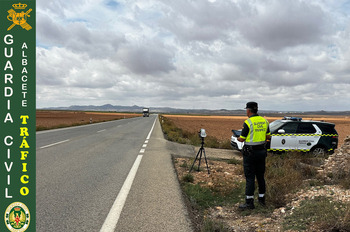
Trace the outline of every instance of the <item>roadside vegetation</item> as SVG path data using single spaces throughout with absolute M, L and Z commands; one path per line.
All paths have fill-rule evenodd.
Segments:
M 292 153 L 286 153 L 281 155 L 269 154 L 266 161 L 267 203 L 265 208 L 256 202 L 254 210 L 238 211 L 238 204 L 244 202 L 245 181 L 241 159 L 235 158 L 228 160 L 209 160 L 210 175 L 207 174 L 207 170 L 204 162 L 198 172 L 195 166 L 190 174 L 189 171 L 194 160 L 190 158 L 174 158 L 174 163 L 178 176 L 180 184 L 189 205 L 190 213 L 196 231 L 237 231 L 237 227 L 244 231 L 350 231 L 350 202 L 338 199 L 344 196 L 343 192 L 350 188 L 350 175 L 343 172 L 328 175 L 331 181 L 326 182 L 318 173 L 318 169 L 325 163 L 325 158 L 316 158 L 308 154 Z M 175 126 L 172 122 L 165 118 L 161 118 L 163 131 L 167 138 L 172 141 L 196 145 L 201 144 L 198 135 L 190 135 Z M 327 188 L 326 183 L 332 187 Z M 318 192 L 328 193 L 322 195 Z
M 267 183 L 267 206 L 263 207 L 256 203 L 256 210 L 238 211 L 238 204 L 244 202 L 245 181 L 243 177 L 242 161 L 233 159 L 218 161 L 208 160 L 211 172 L 209 176 L 204 164 L 198 173 L 196 166 L 190 174 L 189 172 L 193 159 L 180 158 L 175 160 L 175 165 L 178 175 L 180 184 L 191 206 L 189 208 L 198 215 L 195 221 L 197 231 L 235 231 L 229 225 L 229 220 L 237 220 L 232 224 L 239 223 L 246 217 L 262 218 L 263 223 L 249 222 L 244 226 L 252 231 L 273 231 L 266 223 L 274 223 L 284 231 L 350 231 L 350 203 L 334 200 L 332 192 L 325 196 L 305 196 L 298 198 L 298 191 L 303 190 L 312 192 L 316 189 L 322 189 L 325 183 L 317 175 L 316 167 L 322 164 L 322 160 L 312 157 L 298 157 L 300 154 L 292 154 L 276 155 L 270 154 L 267 159 L 266 179 Z M 232 213 L 215 216 L 223 208 Z M 234 172 L 226 169 L 224 163 L 234 167 Z M 296 208 L 292 203 L 297 198 L 300 202 Z M 227 177 L 233 175 L 233 180 Z M 264 226 L 270 229 L 263 230 Z M 339 176 L 336 181 L 339 183 Z M 348 178 L 344 176 L 344 181 Z
M 169 118 L 165 117 L 162 117 L 160 114 L 159 118 L 162 128 L 164 134 L 167 140 L 183 144 L 187 144 L 195 146 L 200 146 L 201 144 L 201 139 L 198 134 L 198 133 L 189 132 L 177 127 L 176 126 Z M 230 149 L 230 140 L 228 139 L 224 141 L 219 141 L 216 137 L 212 136 L 207 136 L 205 139 L 205 146 L 210 148 L 229 149 Z

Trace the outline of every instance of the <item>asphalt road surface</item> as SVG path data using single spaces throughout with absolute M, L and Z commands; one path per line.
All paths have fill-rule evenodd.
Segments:
M 156 114 L 149 117 L 126 119 L 71 128 L 52 130 L 37 133 L 37 166 L 36 170 L 37 192 L 36 228 L 38 232 L 71 232 L 75 231 L 84 232 L 94 231 L 99 232 L 126 231 L 192 231 L 171 160 L 170 153 L 166 148 L 166 142 L 163 137 Z

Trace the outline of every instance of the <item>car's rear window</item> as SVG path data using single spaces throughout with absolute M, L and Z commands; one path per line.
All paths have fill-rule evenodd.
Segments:
M 335 129 L 335 125 L 331 124 L 319 123 L 316 125 L 321 129 L 323 134 L 337 134 L 337 131 Z

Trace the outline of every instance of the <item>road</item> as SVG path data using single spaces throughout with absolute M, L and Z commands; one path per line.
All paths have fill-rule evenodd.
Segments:
M 37 190 L 37 207 L 36 214 L 37 218 L 36 227 L 38 232 L 57 231 L 57 232 L 88 231 L 106 232 L 113 231 L 191 231 L 190 224 L 185 207 L 182 200 L 181 193 L 171 161 L 170 153 L 167 151 L 158 120 L 155 114 L 148 118 L 133 118 L 70 128 L 46 131 L 37 133 L 37 166 L 36 170 Z

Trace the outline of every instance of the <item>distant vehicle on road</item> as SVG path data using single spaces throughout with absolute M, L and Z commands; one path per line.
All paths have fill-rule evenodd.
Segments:
M 338 144 L 338 134 L 333 123 L 309 120 L 302 120 L 302 118 L 292 117 L 285 117 L 281 120 L 276 120 L 269 124 L 271 135 L 271 139 L 267 144 L 267 150 L 271 152 L 297 151 L 310 152 L 316 156 L 322 156 L 326 153 L 333 153 Z M 236 139 L 240 136 L 241 130 L 232 130 L 233 134 L 231 138 L 231 146 L 237 150 L 242 150 L 243 144 Z
M 149 117 L 149 108 L 143 108 L 143 117 Z

